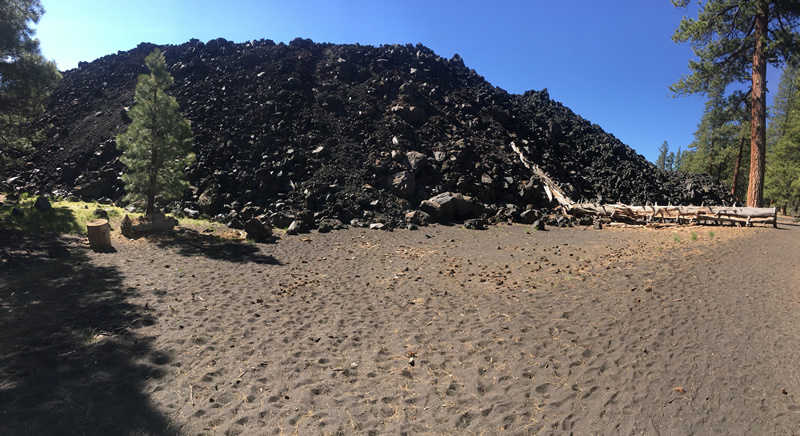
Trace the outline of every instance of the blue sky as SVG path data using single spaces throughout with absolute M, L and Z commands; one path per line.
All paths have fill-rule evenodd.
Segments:
M 221 37 L 238 43 L 263 38 L 286 43 L 298 36 L 320 42 L 370 44 L 421 43 L 447 58 L 458 52 L 468 67 L 473 68 L 491 83 L 513 93 L 547 88 L 552 98 L 612 134 L 653 162 L 657 156 L 657 149 L 666 139 L 672 151 L 689 144 L 702 114 L 704 98 L 698 96 L 674 98 L 667 87 L 688 71 L 687 64 L 692 54 L 690 46 L 674 44 L 670 38 L 686 11 L 674 8 L 669 0 L 532 0 L 462 1 L 318 0 L 292 1 L 246 0 L 141 0 L 121 2 L 102 0 L 41 0 L 46 12 L 36 29 L 43 53 L 63 70 L 74 68 L 79 61 L 91 61 L 102 56 L 134 48 L 138 43 L 179 44 L 194 38 L 204 41 Z M 768 75 L 768 86 L 776 90 L 780 72 L 772 68 Z

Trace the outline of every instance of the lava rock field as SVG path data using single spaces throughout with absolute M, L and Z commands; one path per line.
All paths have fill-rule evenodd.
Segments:
M 286 44 L 265 40 L 237 43 L 222 39 L 163 46 L 144 43 L 131 50 L 109 55 L 67 71 L 45 108 L 46 139 L 25 160 L 25 165 L 2 182 L 6 189 L 117 201 L 125 194 L 120 175 L 124 170 L 114 138 L 126 128 L 138 75 L 147 73 L 143 58 L 158 46 L 164 54 L 176 84 L 169 90 L 192 125 L 197 162 L 185 171 L 192 188 L 179 201 L 168 204 L 168 211 L 194 215 L 201 213 L 240 228 L 250 217 L 267 215 L 276 226 L 304 229 L 381 224 L 388 228 L 437 221 L 535 222 L 553 210 L 542 183 L 522 162 L 514 148 L 548 175 L 571 199 L 605 203 L 714 204 L 733 201 L 724 186 L 707 176 L 662 172 L 612 135 L 549 98 L 547 90 L 511 94 L 490 84 L 457 55 L 447 60 L 420 44 L 371 46 L 318 43 L 298 38 Z

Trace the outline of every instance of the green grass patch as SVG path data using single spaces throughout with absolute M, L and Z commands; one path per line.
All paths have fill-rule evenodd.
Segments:
M 120 221 L 125 214 L 135 217 L 142 214 L 131 214 L 118 207 L 91 202 L 85 202 L 81 201 L 71 202 L 61 199 L 51 200 L 52 209 L 47 211 L 40 211 L 34 207 L 35 198 L 23 195 L 18 202 L 12 204 L 6 201 L 0 208 L 0 221 L 4 226 L 37 234 L 48 233 L 57 233 L 79 235 L 86 235 L 86 223 L 95 219 L 94 212 L 97 208 L 105 209 L 109 217 L 109 221 L 113 223 Z M 15 216 L 12 211 L 15 207 L 22 211 L 22 216 Z
M 95 329 L 85 328 L 87 329 L 82 329 L 79 333 L 79 338 L 80 342 L 87 345 L 93 343 L 96 339 L 96 334 L 97 330 Z
M 714 238 L 715 235 L 713 231 L 709 231 L 709 238 Z
M 211 222 L 207 220 L 199 219 L 185 217 L 178 219 L 180 226 L 187 227 L 198 227 L 209 226 Z M 138 216 L 141 214 L 135 214 Z M 214 231 L 213 227 L 211 230 Z
M 95 219 L 94 210 L 99 209 L 105 209 L 112 230 L 118 229 L 121 221 L 126 214 L 132 219 L 142 216 L 142 213 L 132 213 L 116 206 L 94 202 L 74 201 L 68 201 L 60 198 L 50 199 L 52 210 L 46 211 L 40 211 L 33 206 L 36 198 L 23 194 L 18 201 L 12 202 L 5 200 L 0 208 L 0 226 L 24 231 L 37 234 L 50 233 L 70 234 L 82 236 L 87 234 L 86 223 Z M 208 220 L 183 217 L 179 219 L 179 226 L 194 229 L 199 229 L 211 233 L 219 233 L 225 229 L 224 225 Z M 18 208 L 23 211 L 23 216 L 14 216 L 12 212 L 13 208 Z
M 694 232 L 691 232 L 691 238 L 694 242 L 695 241 L 698 239 L 698 235 Z

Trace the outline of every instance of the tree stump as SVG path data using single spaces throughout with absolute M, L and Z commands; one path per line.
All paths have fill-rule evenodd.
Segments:
M 90 247 L 96 252 L 103 252 L 110 251 L 111 247 L 110 231 L 110 227 L 107 219 L 97 219 L 87 223 L 88 236 Z

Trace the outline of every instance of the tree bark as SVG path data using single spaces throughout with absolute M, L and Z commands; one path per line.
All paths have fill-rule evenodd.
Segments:
M 731 189 L 731 195 L 736 197 L 736 193 L 737 187 L 739 180 L 739 175 L 742 157 L 743 151 L 743 147 L 745 140 L 744 135 L 741 135 L 740 143 L 736 161 L 733 173 L 733 177 Z
M 152 114 L 152 126 L 153 130 L 152 134 L 151 153 L 151 161 L 149 170 L 148 191 L 146 197 L 146 201 L 145 216 L 152 216 L 154 212 L 154 205 L 157 188 L 158 149 L 158 143 L 156 133 L 157 120 L 155 118 L 155 109 L 157 106 L 157 102 L 158 88 L 156 87 L 153 94 L 153 100 L 152 105 L 153 109 Z
M 747 201 L 748 207 L 760 207 L 763 197 L 763 190 L 765 159 L 766 129 L 766 78 L 767 64 L 764 55 L 765 41 L 767 37 L 768 13 L 768 3 L 764 0 L 758 0 L 757 5 L 758 10 L 755 19 L 755 30 L 754 34 L 755 42 L 753 57 L 752 81 L 751 126 L 751 154 L 750 171 Z

